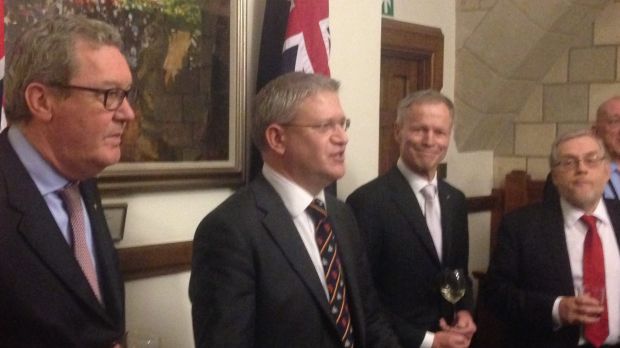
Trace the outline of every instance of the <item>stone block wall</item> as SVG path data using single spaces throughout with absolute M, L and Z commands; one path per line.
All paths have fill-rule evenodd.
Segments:
M 494 187 L 501 187 L 506 174 L 515 169 L 526 170 L 533 179 L 543 180 L 549 171 L 548 156 L 552 142 L 557 135 L 571 130 L 590 127 L 595 118 L 596 109 L 601 102 L 614 95 L 620 95 L 620 0 L 613 0 L 594 18 L 589 41 L 578 40 L 562 54 L 548 70 L 543 78 L 532 90 L 512 124 L 506 131 L 502 140 L 495 148 L 494 171 Z

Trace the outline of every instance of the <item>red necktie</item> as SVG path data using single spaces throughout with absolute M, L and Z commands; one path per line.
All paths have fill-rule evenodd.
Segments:
M 331 312 L 336 322 L 344 347 L 351 348 L 354 346 L 353 335 L 353 329 L 347 301 L 348 295 L 344 279 L 344 273 L 342 268 L 335 238 L 329 218 L 323 204 L 320 200 L 315 199 L 306 210 L 315 223 L 315 238 L 318 246 L 325 275 L 326 284 L 329 298 L 328 300 Z
M 583 284 L 584 288 L 599 289 L 605 289 L 605 270 L 603 249 L 601 240 L 597 231 L 596 218 L 590 215 L 584 215 L 580 219 L 587 225 L 588 229 L 584 243 L 583 260 Z M 604 309 L 600 319 L 595 323 L 584 326 L 584 336 L 586 340 L 596 347 L 600 347 L 609 335 L 607 306 L 605 300 Z
M 83 212 L 81 197 L 79 190 L 79 184 L 74 183 L 58 191 L 65 204 L 67 212 L 69 216 L 72 233 L 74 255 L 97 299 L 101 302 L 101 296 L 98 281 L 97 274 L 94 267 L 90 252 L 87 245 L 86 236 L 86 231 Z

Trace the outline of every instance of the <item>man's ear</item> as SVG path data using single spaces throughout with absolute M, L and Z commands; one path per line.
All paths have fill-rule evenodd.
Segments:
M 281 155 L 285 153 L 286 149 L 286 139 L 287 139 L 284 127 L 278 124 L 270 124 L 265 131 L 265 137 L 267 145 L 270 149 L 276 153 Z
M 33 118 L 39 120 L 46 122 L 50 121 L 52 118 L 53 93 L 48 86 L 38 82 L 31 82 L 26 88 L 24 94 L 25 101 Z

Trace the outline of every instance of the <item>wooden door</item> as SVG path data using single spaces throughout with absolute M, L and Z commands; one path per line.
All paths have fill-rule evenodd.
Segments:
M 442 84 L 443 56 L 443 36 L 440 29 L 382 19 L 382 38 L 380 102 L 379 160 L 379 174 L 383 174 L 396 163 L 399 153 L 398 145 L 394 138 L 394 122 L 396 118 L 396 109 L 399 101 L 410 92 L 427 88 L 441 89 Z

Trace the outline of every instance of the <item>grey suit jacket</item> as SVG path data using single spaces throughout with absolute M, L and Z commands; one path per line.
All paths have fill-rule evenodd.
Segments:
M 480 294 L 488 308 L 494 311 L 498 317 L 504 321 L 509 331 L 507 337 L 515 347 L 566 348 L 577 347 L 579 335 L 579 326 L 565 326 L 558 330 L 553 328 L 552 313 L 553 303 L 558 296 L 574 296 L 573 282 L 565 236 L 563 216 L 558 196 L 546 197 L 543 202 L 524 207 L 506 215 L 502 220 L 498 233 L 498 242 L 489 264 L 485 285 Z M 618 241 L 620 241 L 620 200 L 604 200 Z
M 360 228 L 365 236 L 373 277 L 382 303 L 387 310 L 396 332 L 405 347 L 419 347 L 427 331 L 437 331 L 440 317 L 451 317 L 450 304 L 441 298 L 437 279 L 443 268 L 460 268 L 468 272 L 468 232 L 466 203 L 464 194 L 442 180 L 438 180 L 438 193 L 441 209 L 442 239 L 442 250 L 443 260 L 440 262 L 420 206 L 409 184 L 397 167 L 393 167 L 388 173 L 360 187 L 348 197 L 347 202 L 353 209 L 358 221 Z M 470 281 L 466 296 L 457 304 L 459 309 L 472 309 L 473 301 Z
M 236 193 L 205 217 L 198 227 L 194 239 L 192 270 L 189 291 L 192 307 L 195 340 L 197 347 L 263 347 L 267 348 L 290 347 L 341 347 L 335 324 L 328 307 L 326 296 L 314 267 L 292 220 L 281 199 L 264 177 L 260 176 L 247 187 Z M 326 205 L 332 221 L 344 269 L 354 330 L 356 347 L 397 347 L 398 343 L 391 330 L 378 311 L 375 295 L 368 276 L 366 259 L 361 246 L 355 221 L 347 206 L 326 194 Z
M 91 222 L 100 284 L 105 305 L 101 305 L 96 298 L 40 193 L 9 143 L 6 129 L 0 136 L 0 331 L 0 347 L 110 347 L 114 341 L 121 340 L 125 332 L 124 311 L 124 291 L 116 254 L 102 211 L 101 204 L 94 180 L 86 181 L 79 185 Z

